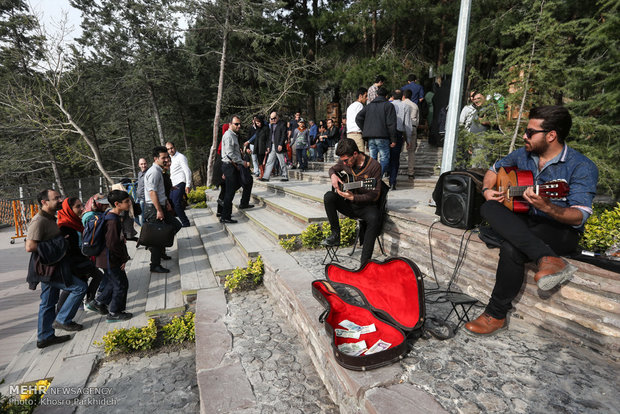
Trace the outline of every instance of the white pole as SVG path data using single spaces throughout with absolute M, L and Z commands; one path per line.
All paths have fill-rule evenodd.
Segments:
M 24 196 L 23 193 L 23 187 L 20 186 L 19 189 L 19 196 L 20 200 L 23 200 Z
M 100 176 L 99 179 L 99 193 L 102 194 L 103 194 L 103 177 Z
M 471 6 L 471 0 L 461 0 L 459 20 L 455 50 L 455 54 L 448 109 L 446 123 L 446 131 L 443 149 L 441 172 L 442 173 L 452 170 L 455 155 L 457 139 L 458 118 L 461 104 L 461 100 L 464 77 L 466 57 L 466 53 Z
M 83 200 L 82 194 L 82 190 L 81 179 L 78 179 L 78 191 L 79 189 L 78 195 L 80 200 Z

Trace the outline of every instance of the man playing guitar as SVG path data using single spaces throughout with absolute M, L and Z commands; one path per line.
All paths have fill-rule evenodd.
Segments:
M 511 303 L 518 294 L 523 283 L 525 262 L 534 262 L 539 267 L 534 279 L 541 290 L 549 290 L 571 278 L 576 268 L 558 256 L 573 252 L 577 246 L 585 222 L 592 212 L 592 201 L 596 192 L 598 169 L 593 162 L 564 143 L 572 124 L 571 116 L 566 108 L 559 106 L 543 106 L 531 109 L 529 122 L 523 136 L 524 146 L 494 164 L 487 172 L 483 181 L 483 195 L 487 201 L 481 206 L 481 214 L 491 226 L 504 240 L 501 245 L 495 285 L 489 302 L 483 314 L 465 325 L 467 332 L 478 335 L 489 335 L 506 328 L 506 314 L 511 308 Z M 513 167 L 532 172 L 535 184 L 564 179 L 570 187 L 566 199 L 552 201 L 537 194 L 532 187 L 527 188 L 522 197 L 530 206 L 528 214 L 516 214 L 504 206 L 506 191 L 496 191 L 497 171 L 502 167 Z
M 362 152 L 360 152 L 354 140 L 348 138 L 344 138 L 339 141 L 335 154 L 340 158 L 337 164 L 330 168 L 329 173 L 334 190 L 324 194 L 324 206 L 330 225 L 332 234 L 320 243 L 324 246 L 338 246 L 340 242 L 340 228 L 338 216 L 338 211 L 350 218 L 361 218 L 368 224 L 364 235 L 361 259 L 362 265 L 371 259 L 374 248 L 375 240 L 379 234 L 381 223 L 380 211 L 377 205 L 381 190 L 381 166 L 377 161 Z M 355 181 L 374 179 L 374 185 L 371 189 L 364 186 L 358 189 L 347 191 L 341 191 L 340 187 L 343 182 L 337 173 L 345 172 L 345 173 L 353 177 Z

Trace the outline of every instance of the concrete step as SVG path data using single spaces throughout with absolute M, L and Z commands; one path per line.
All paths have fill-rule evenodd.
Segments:
M 271 235 L 276 241 L 282 239 L 289 238 L 292 236 L 299 236 L 306 227 L 296 220 L 292 220 L 289 216 L 272 210 L 265 205 L 261 205 L 251 209 L 242 210 L 244 215 L 250 219 L 255 224 Z
M 178 252 L 178 243 L 176 237 L 174 244 L 166 253 L 172 258 L 168 261 L 162 260 L 161 264 L 171 271 L 168 273 L 151 273 L 145 310 L 145 314 L 150 317 L 156 317 L 171 314 L 181 314 L 185 309 L 183 298 L 181 291 L 181 276 L 179 267 Z
M 247 258 L 244 254 L 229 237 L 224 226 L 219 221 L 215 214 L 209 209 L 194 209 L 192 214 L 198 232 L 204 248 L 208 256 L 212 271 L 216 277 L 221 277 L 231 273 L 236 267 L 245 268 L 247 264 Z
M 193 303 L 196 298 L 197 291 L 201 289 L 212 289 L 218 286 L 214 273 L 205 250 L 197 228 L 194 225 L 189 227 L 182 228 L 177 235 L 179 263 L 179 268 L 181 276 L 181 289 L 185 304 Z M 188 217 L 192 217 L 191 209 L 188 213 Z
M 241 249 L 246 258 L 256 258 L 261 250 L 271 250 L 276 243 L 261 230 L 253 225 L 251 220 L 246 216 L 237 212 L 233 217 L 239 222 L 231 224 L 226 224 L 224 227 L 230 238 L 234 241 L 235 245 Z M 207 204 L 211 211 L 215 212 L 217 208 L 217 202 L 208 202 Z

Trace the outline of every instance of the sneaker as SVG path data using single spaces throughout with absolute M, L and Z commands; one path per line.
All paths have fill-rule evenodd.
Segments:
M 106 322 L 111 323 L 123 321 L 128 320 L 132 318 L 132 313 L 126 312 L 120 312 L 116 313 L 109 313 L 106 319 Z
M 155 273 L 169 273 L 170 271 L 169 269 L 165 268 L 160 265 L 155 265 L 157 266 L 151 266 L 150 268 L 150 272 Z
M 546 256 L 540 259 L 538 263 L 538 271 L 535 275 L 535 280 L 540 289 L 545 291 L 553 289 L 554 287 L 571 279 L 577 268 L 560 257 Z
M 63 335 L 59 336 L 53 335 L 41 341 L 37 341 L 37 348 L 45 348 L 48 346 L 65 342 L 73 338 L 69 335 Z
M 83 325 L 77 323 L 73 321 L 71 321 L 65 324 L 59 323 L 58 321 L 54 321 L 52 325 L 53 329 L 61 329 L 67 331 L 79 331 L 83 329 Z
M 279 181 L 284 182 L 286 182 L 290 180 L 287 178 L 283 178 Z
M 330 246 L 339 246 L 340 244 L 340 235 L 336 233 L 332 233 L 332 234 L 321 242 L 321 245 L 325 247 Z
M 91 311 L 100 313 L 102 315 L 107 315 L 108 313 L 107 305 L 98 303 L 96 300 L 92 300 L 85 305 L 86 308 Z

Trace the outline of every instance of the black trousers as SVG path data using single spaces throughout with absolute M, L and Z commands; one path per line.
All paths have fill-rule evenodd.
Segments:
M 231 219 L 232 211 L 232 202 L 234 198 L 235 193 L 240 187 L 240 176 L 238 170 L 230 163 L 222 163 L 222 170 L 225 177 L 225 191 L 222 206 L 221 219 Z
M 503 205 L 495 201 L 486 201 L 481 208 L 481 214 L 488 222 L 494 230 L 504 238 L 500 250 L 500 256 L 496 274 L 496 281 L 486 312 L 495 318 L 503 319 L 512 307 L 511 303 L 519 293 L 524 279 L 524 263 L 529 262 L 536 262 L 544 256 L 557 256 L 571 253 L 576 249 L 580 236 L 579 232 L 570 226 L 542 217 L 525 214 L 515 214 Z
M 186 186 L 185 182 L 181 182 L 175 186 L 176 188 L 175 190 L 174 186 L 170 193 L 170 200 L 172 204 L 176 214 L 178 218 L 181 222 L 184 227 L 188 227 L 190 224 L 189 220 L 185 212 L 185 209 L 183 205 L 183 195 L 185 194 L 185 190 Z
M 331 190 L 324 195 L 324 202 L 325 210 L 333 233 L 340 233 L 340 226 L 337 211 L 348 217 L 355 219 L 361 219 L 365 221 L 367 225 L 363 240 L 363 245 L 361 257 L 361 263 L 363 264 L 371 259 L 374 248 L 375 241 L 379 234 L 381 226 L 381 216 L 379 208 L 374 204 L 356 204 L 343 198 Z
M 161 206 L 164 212 L 164 222 L 175 227 L 175 234 L 180 230 L 182 226 L 178 219 L 172 215 L 172 213 L 167 210 L 165 206 Z M 164 252 L 166 248 L 160 247 L 150 247 L 151 257 L 151 261 L 150 265 L 153 267 L 161 264 L 161 256 Z M 155 222 L 157 219 L 157 211 L 155 207 L 151 204 L 147 204 L 144 212 L 144 216 L 145 222 Z

